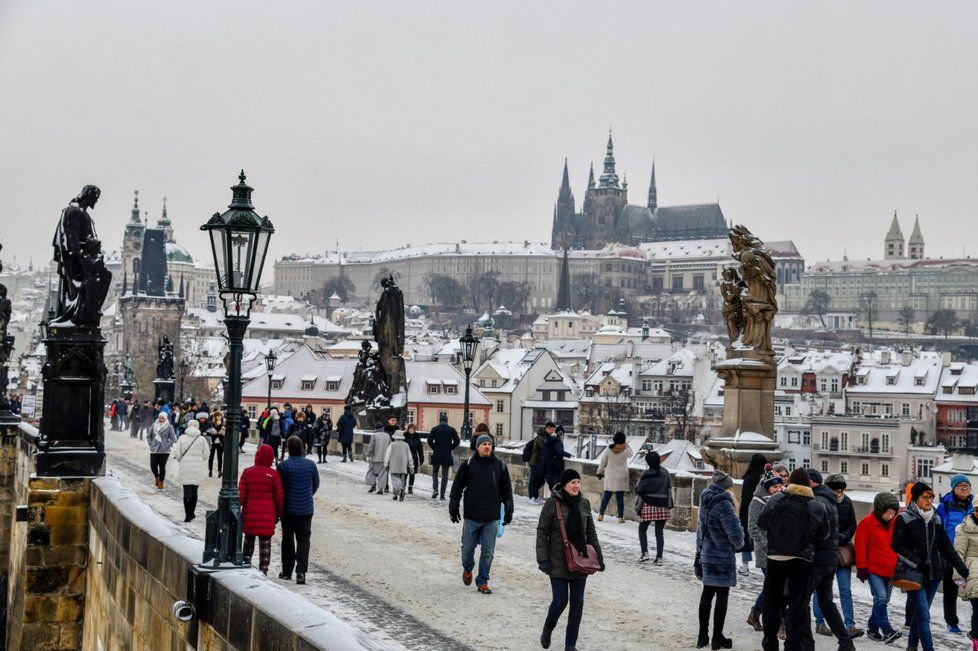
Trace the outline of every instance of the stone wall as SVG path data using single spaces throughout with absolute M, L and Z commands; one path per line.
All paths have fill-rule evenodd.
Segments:
M 695 476 L 688 474 L 672 474 L 673 499 L 675 506 L 668 527 L 675 530 L 695 530 L 699 495 L 704 491 L 712 480 L 708 477 Z M 582 491 L 595 510 L 599 508 L 604 485 L 596 476 L 598 460 L 567 459 L 564 467 L 576 469 L 582 476 Z M 526 495 L 528 490 L 529 466 L 522 460 L 521 449 L 497 449 L 495 454 L 508 465 L 515 494 Z M 363 460 L 372 433 L 357 431 L 354 435 L 353 451 L 355 458 Z M 625 495 L 625 519 L 638 520 L 633 507 L 637 496 L 632 493 Z M 632 486 L 636 484 L 645 468 L 634 467 L 630 469 Z M 332 454 L 341 454 L 342 449 L 333 436 L 329 448 Z M 424 473 L 430 473 L 431 469 L 426 454 L 425 463 L 419 470 Z M 607 513 L 614 513 L 617 508 L 613 498 Z M 465 454 L 470 454 L 466 443 L 459 450 Z

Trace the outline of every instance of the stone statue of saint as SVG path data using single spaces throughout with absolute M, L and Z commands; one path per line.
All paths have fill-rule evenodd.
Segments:
M 95 231 L 94 223 L 88 212 L 99 199 L 100 189 L 93 185 L 86 185 L 62 212 L 52 243 L 59 276 L 59 295 L 54 319 L 48 323 L 49 327 L 98 327 L 101 315 L 101 308 L 111 284 L 111 274 L 105 266 L 100 242 Z
M 720 284 L 720 289 L 724 304 L 722 312 L 726 323 L 730 345 L 733 346 L 741 336 L 744 326 L 744 316 L 741 295 L 746 286 L 732 267 L 724 267 L 722 271 L 722 280 Z
M 168 336 L 164 334 L 159 343 L 158 350 L 157 378 L 167 380 L 174 379 L 173 349 L 173 345 Z
M 741 296 L 742 310 L 744 322 L 741 339 L 744 346 L 749 347 L 758 352 L 771 353 L 771 328 L 774 317 L 778 310 L 776 296 L 777 290 L 774 263 L 769 253 L 764 247 L 763 243 L 744 226 L 737 226 L 730 230 L 729 236 L 733 249 L 733 257 L 740 262 L 739 275 L 746 284 Z
M 403 355 L 405 341 L 404 318 L 404 303 L 403 294 L 391 275 L 381 281 L 383 291 L 375 309 L 374 338 L 377 343 L 382 357 L 399 357 Z

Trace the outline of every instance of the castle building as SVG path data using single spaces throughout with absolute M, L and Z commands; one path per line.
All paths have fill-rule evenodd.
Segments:
M 899 224 L 896 211 L 894 211 L 893 219 L 889 229 L 884 239 L 884 260 L 899 259 L 905 259 L 905 240 Z
M 634 244 L 653 241 L 724 238 L 728 229 L 725 218 L 718 203 L 659 207 L 654 162 L 645 206 L 628 204 L 628 183 L 617 176 L 612 137 L 610 131 L 602 172 L 596 183 L 592 164 L 581 212 L 577 212 L 574 195 L 570 186 L 568 164 L 565 158 L 562 180 L 553 216 L 551 248 L 558 249 L 565 244 L 575 249 L 600 249 L 609 244 Z

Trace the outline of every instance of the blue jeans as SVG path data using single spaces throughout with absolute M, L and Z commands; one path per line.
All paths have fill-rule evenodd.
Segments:
M 763 582 L 762 587 L 754 603 L 753 609 L 759 611 L 763 610 Z M 762 574 L 766 579 L 767 574 L 767 570 L 766 567 L 761 568 Z
M 851 568 L 838 568 L 836 572 L 836 581 L 838 586 L 839 592 L 840 603 L 845 625 L 847 629 L 855 625 L 853 609 L 853 605 L 851 589 Z M 823 625 L 825 621 L 818 604 L 818 600 L 813 598 L 813 609 L 816 625 Z
M 906 593 L 913 605 L 910 631 L 908 637 L 908 647 L 915 647 L 919 644 L 923 651 L 934 651 L 933 643 L 930 628 L 930 608 L 940 584 L 939 581 L 926 581 L 921 589 Z
M 868 581 L 873 599 L 872 612 L 868 622 L 868 629 L 872 632 L 881 632 L 884 636 L 891 634 L 894 630 L 888 619 L 887 607 L 892 593 L 892 587 L 889 583 L 889 579 L 870 573 Z
M 480 545 L 481 549 L 479 563 L 479 569 L 475 585 L 480 586 L 487 584 L 493 559 L 499 521 L 481 522 L 465 519 L 463 525 L 461 544 L 461 554 L 463 570 L 470 573 L 474 567 L 474 554 L 476 545 Z
M 613 494 L 615 497 L 618 510 L 618 518 L 624 518 L 624 492 L 620 491 L 613 492 L 605 490 L 602 497 L 599 513 L 603 516 L 610 501 Z

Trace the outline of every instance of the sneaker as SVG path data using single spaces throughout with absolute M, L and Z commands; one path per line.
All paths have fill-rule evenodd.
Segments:
M 639 559 L 639 562 L 646 562 L 650 560 L 650 556 L 649 556 L 648 552 L 643 552 L 645 553 L 642 553 Z
M 652 564 L 656 566 L 658 566 L 662 565 L 663 561 L 661 557 L 657 557 L 653 560 Z
M 891 633 L 882 635 L 880 640 L 886 644 L 889 644 L 901 638 L 903 633 L 899 631 L 892 631 Z
M 873 631 L 871 630 L 866 632 L 867 638 L 876 641 L 884 641 L 884 636 L 878 631 Z
M 846 631 L 850 638 L 856 638 L 860 637 L 865 634 L 863 629 L 854 625 L 849 627 L 848 627 Z
M 818 634 L 826 636 L 832 636 L 833 634 L 830 628 L 825 624 L 824 623 L 816 625 L 815 632 Z
M 296 583 L 299 585 L 303 585 L 306 583 L 305 580 L 305 574 L 301 573 L 297 573 L 296 576 Z
M 468 586 L 471 585 L 472 579 L 472 573 L 469 571 L 463 571 L 462 580 L 464 585 Z
M 738 569 L 738 572 L 742 574 L 748 574 L 749 572 L 749 566 L 747 562 L 742 562 Z
M 291 573 L 280 572 L 278 576 L 279 579 L 287 580 L 291 580 Z
M 947 628 L 948 632 L 954 634 L 961 634 L 962 632 L 959 626 L 957 625 L 951 624 L 947 624 L 946 628 Z
M 483 584 L 478 587 L 478 590 L 480 594 L 487 595 L 491 595 L 492 591 L 487 584 Z

